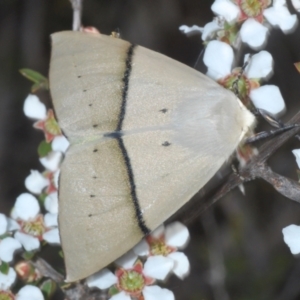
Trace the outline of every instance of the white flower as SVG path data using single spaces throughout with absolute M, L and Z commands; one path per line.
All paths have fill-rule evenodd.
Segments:
M 165 262 L 161 263 L 162 261 L 157 262 L 156 271 L 152 269 L 151 262 L 147 263 L 151 266 L 142 268 L 142 264 L 140 261 L 136 261 L 138 256 L 131 251 L 130 251 L 115 262 L 121 265 L 122 269 L 117 269 L 114 274 L 106 268 L 87 278 L 87 284 L 90 288 L 95 287 L 102 289 L 107 289 L 114 285 L 118 288 L 119 292 L 111 297 L 110 300 L 131 300 L 131 294 L 135 299 L 137 291 L 142 294 L 145 300 L 173 300 L 174 296 L 172 292 L 166 289 L 163 289 L 155 285 L 150 285 L 154 283 L 154 279 L 165 278 L 161 273 L 165 273 L 164 266 Z M 131 284 L 135 277 L 137 281 L 140 285 L 135 286 L 134 290 L 130 293 Z M 146 268 L 153 275 L 153 279 L 146 274 Z M 129 285 L 127 285 L 127 280 L 129 280 Z M 173 262 L 170 259 L 170 261 L 173 266 Z
M 292 224 L 282 229 L 282 232 L 284 237 L 284 241 L 288 246 L 290 249 L 291 253 L 295 255 L 300 253 L 300 226 L 299 226 Z
M 207 44 L 204 56 L 204 63 L 208 68 L 207 75 L 217 81 L 223 82 L 231 73 L 231 70 L 234 58 L 233 50 L 228 44 L 218 41 L 212 41 Z M 274 85 L 266 85 L 256 88 L 251 88 L 248 95 L 257 108 L 261 108 L 275 115 L 281 114 L 285 112 L 285 104 L 278 87 Z M 266 51 L 261 51 L 251 57 L 250 61 L 243 74 L 247 79 L 256 81 L 259 79 L 266 79 L 270 77 L 273 71 L 273 60 L 271 54 Z M 249 57 L 246 54 L 245 61 Z
M 292 150 L 292 152 L 296 158 L 296 160 L 299 170 L 300 168 L 300 149 L 296 149 Z
M 279 26 L 281 30 L 286 33 L 294 29 L 297 24 L 297 19 L 296 15 L 291 15 L 287 9 L 285 0 L 274 0 L 272 6 L 266 7 L 267 3 L 257 1 L 257 6 L 249 7 L 246 9 L 241 5 L 245 4 L 245 1 L 236 2 L 236 4 L 229 0 L 215 0 L 211 8 L 215 14 L 224 18 L 228 23 L 232 24 L 238 22 L 244 21 L 240 29 L 241 40 L 246 43 L 251 47 L 255 49 L 261 48 L 266 42 L 268 31 L 267 27 L 262 24 L 264 20 L 264 16 L 272 26 Z
M 187 228 L 179 222 L 174 222 L 165 227 L 162 225 L 155 230 L 150 236 L 143 240 L 133 249 L 136 254 L 140 256 L 147 256 L 151 255 L 147 260 L 144 267 L 144 271 L 148 276 L 159 279 L 164 280 L 168 274 L 170 269 L 180 278 L 182 279 L 188 275 L 190 267 L 189 262 L 185 254 L 175 250 L 184 248 L 189 240 L 189 233 Z M 164 245 L 158 249 L 164 249 L 157 252 L 155 245 Z M 151 272 L 157 272 L 156 276 Z
M 16 300 L 44 300 L 44 297 L 41 291 L 38 287 L 30 285 L 26 285 L 20 289 L 16 296 Z
M 31 171 L 30 175 L 26 177 L 25 182 L 25 187 L 32 193 L 36 194 L 40 194 L 44 188 L 50 184 L 49 180 L 42 175 L 39 171 L 35 170 L 31 170 Z
M 44 104 L 40 102 L 39 98 L 35 95 L 31 94 L 29 94 L 25 100 L 23 108 L 24 112 L 25 115 L 30 118 L 41 120 L 46 119 L 47 113 L 47 112 L 46 108 Z
M 16 279 L 16 273 L 13 268 L 9 267 L 9 269 L 8 274 L 4 274 L 0 272 L 0 290 L 8 290 L 12 286 Z
M 19 226 L 19 230 L 15 233 L 14 237 L 22 244 L 26 251 L 32 251 L 37 250 L 40 246 L 40 239 L 44 239 L 46 241 L 50 243 L 59 243 L 59 236 L 57 226 L 47 227 L 44 220 L 43 215 L 39 214 L 40 210 L 39 204 L 36 198 L 32 195 L 28 193 L 22 193 L 17 199 L 14 207 L 12 213 L 12 217 L 18 222 Z M 47 218 L 48 224 L 55 223 Z

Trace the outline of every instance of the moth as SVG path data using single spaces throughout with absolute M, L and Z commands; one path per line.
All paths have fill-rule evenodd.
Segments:
M 61 167 L 59 186 L 59 226 L 67 273 L 67 281 L 75 281 L 86 277 L 106 266 L 127 251 L 184 205 L 218 170 L 234 151 L 254 123 L 254 117 L 244 106 L 235 95 L 201 73 L 163 55 L 120 39 L 100 34 L 65 31 L 53 34 L 50 70 L 50 89 L 58 122 L 70 144 Z

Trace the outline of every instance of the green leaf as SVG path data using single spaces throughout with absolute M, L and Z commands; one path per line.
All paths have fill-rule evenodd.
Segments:
M 34 257 L 35 253 L 34 251 L 27 251 L 23 253 L 22 256 L 25 260 L 30 260 Z
M 35 71 L 30 69 L 25 68 L 19 70 L 22 75 L 26 78 L 33 82 L 34 84 L 32 85 L 31 92 L 35 92 L 40 89 L 49 89 L 49 84 L 48 79 L 38 72 Z
M 43 141 L 39 144 L 38 149 L 38 153 L 39 157 L 44 157 L 48 155 L 52 150 L 51 143 L 47 143 L 46 141 Z
M 45 281 L 40 285 L 40 288 L 43 293 L 46 297 L 46 299 L 51 299 L 51 298 L 56 290 L 57 289 L 57 285 L 53 280 L 49 279 Z
M 0 272 L 5 275 L 7 275 L 9 271 L 9 264 L 5 262 L 2 261 L 1 265 L 0 266 Z

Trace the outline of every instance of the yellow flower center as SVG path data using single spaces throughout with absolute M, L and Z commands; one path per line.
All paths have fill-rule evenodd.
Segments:
M 36 237 L 41 237 L 42 235 L 46 230 L 44 225 L 43 218 L 40 214 L 36 219 L 31 221 L 27 221 L 23 223 L 22 228 L 23 232 Z
M 130 270 L 128 271 L 124 271 L 124 272 L 119 279 L 119 283 L 121 288 L 125 291 L 129 293 L 136 293 L 141 292 L 145 284 L 145 280 L 142 274 L 134 270 Z
M 13 294 L 9 291 L 6 291 L 0 290 L 0 300 L 14 300 L 15 298 Z
M 264 7 L 265 9 L 265 4 L 263 1 L 257 0 L 242 0 L 240 6 L 244 13 L 249 17 L 256 17 L 261 14 L 262 14 Z

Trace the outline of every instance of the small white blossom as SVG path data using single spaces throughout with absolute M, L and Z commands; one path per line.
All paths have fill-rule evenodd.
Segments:
M 189 262 L 185 254 L 175 250 L 184 248 L 187 244 L 189 240 L 189 233 L 187 228 L 179 222 L 174 222 L 165 227 L 162 225 L 152 232 L 150 236 L 144 239 L 133 248 L 133 251 L 140 256 L 149 256 L 145 264 L 145 272 L 148 276 L 158 279 L 164 280 L 171 270 L 177 276 L 182 279 L 189 274 L 190 267 Z M 156 243 L 164 243 L 166 247 L 162 247 L 163 251 L 157 253 L 152 251 L 151 246 L 153 244 L 155 249 Z M 156 268 L 158 275 L 154 277 L 152 273 L 155 269 Z
M 208 43 L 204 56 L 204 63 L 208 68 L 207 75 L 217 81 L 221 81 L 231 74 L 231 70 L 234 57 L 232 48 L 226 43 L 218 41 L 212 41 Z M 285 103 L 278 87 L 274 85 L 266 85 L 251 89 L 249 92 L 249 96 L 254 105 L 258 108 L 263 109 L 275 115 L 283 114 L 285 111 Z M 249 79 L 264 79 L 269 78 L 273 71 L 273 60 L 271 54 L 266 51 L 262 51 L 252 56 L 249 64 L 246 68 L 243 74 Z M 244 60 L 247 60 L 248 56 L 247 54 Z

